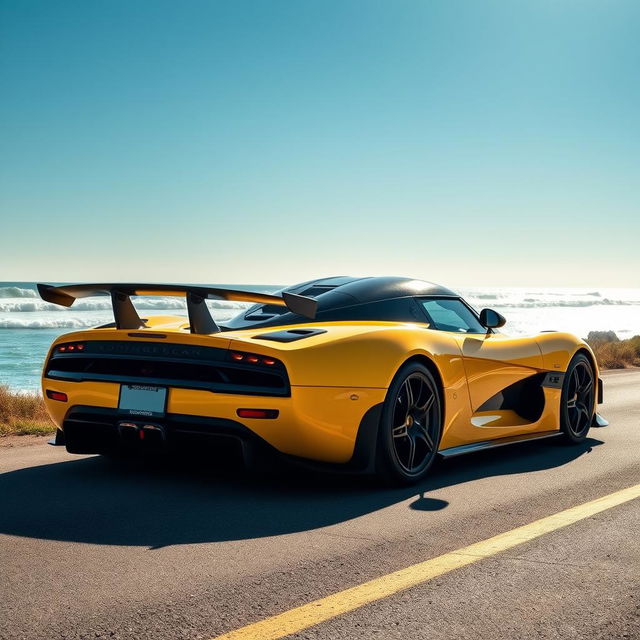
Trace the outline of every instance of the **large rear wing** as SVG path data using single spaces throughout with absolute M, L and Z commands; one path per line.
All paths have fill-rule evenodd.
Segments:
M 204 301 L 208 299 L 236 301 L 283 306 L 287 307 L 291 312 L 312 319 L 316 317 L 317 301 L 312 298 L 285 292 L 280 295 L 274 295 L 257 292 L 188 285 L 139 284 L 111 283 L 113 284 L 83 284 L 67 285 L 58 287 L 45 284 L 36 285 L 42 300 L 70 308 L 77 298 L 107 295 L 111 296 L 115 323 L 118 329 L 137 329 L 144 328 L 145 324 L 131 302 L 130 296 L 180 296 L 186 298 L 191 333 L 206 334 L 216 333 L 221 330 L 212 317 Z

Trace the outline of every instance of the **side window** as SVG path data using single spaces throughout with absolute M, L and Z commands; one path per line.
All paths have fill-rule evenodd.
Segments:
M 461 333 L 485 333 L 486 329 L 482 326 L 471 311 L 459 299 L 451 298 L 442 298 L 440 299 L 422 299 L 420 302 L 433 322 L 433 328 L 440 330 Z

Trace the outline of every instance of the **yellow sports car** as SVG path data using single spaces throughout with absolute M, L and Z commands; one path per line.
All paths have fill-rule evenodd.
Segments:
M 70 307 L 77 298 L 99 295 L 112 296 L 114 323 L 65 335 L 54 341 L 45 363 L 42 382 L 46 406 L 59 429 L 55 440 L 72 453 L 108 453 L 125 449 L 143 450 L 188 445 L 235 443 L 247 462 L 264 450 L 322 465 L 375 473 L 395 482 L 413 482 L 423 477 L 437 455 L 450 456 L 528 440 L 559 436 L 571 443 L 583 442 L 591 426 L 607 424 L 596 412 L 596 403 L 602 402 L 602 386 L 595 357 L 586 342 L 568 333 L 545 332 L 525 337 L 510 337 L 497 331 L 506 320 L 490 308 L 477 313 L 458 295 L 445 287 L 422 281 L 396 277 L 333 277 L 303 283 L 272 294 L 191 285 L 115 284 L 39 286 L 40 295 L 46 301 Z M 168 316 L 139 317 L 131 296 L 185 296 L 189 318 Z M 215 322 L 205 302 L 208 298 L 255 303 L 223 326 Z

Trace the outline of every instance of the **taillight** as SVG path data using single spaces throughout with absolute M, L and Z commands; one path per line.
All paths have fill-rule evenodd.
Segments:
M 236 362 L 242 362 L 253 365 L 272 367 L 283 366 L 279 360 L 271 357 L 258 354 L 234 351 L 229 351 L 227 357 Z
M 63 402 L 67 402 L 68 398 L 66 393 L 49 390 L 46 390 L 46 393 L 47 397 L 53 400 Z
M 61 353 L 80 351 L 82 351 L 85 349 L 85 345 L 82 343 L 71 343 L 67 344 L 60 345 L 56 348 L 56 352 Z
M 274 419 L 278 417 L 280 411 L 273 409 L 258 409 L 242 408 L 237 410 L 237 415 L 242 418 L 265 419 Z

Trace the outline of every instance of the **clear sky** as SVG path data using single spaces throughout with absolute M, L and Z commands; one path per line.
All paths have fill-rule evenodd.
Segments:
M 404 274 L 452 285 L 640 286 L 640 2 L 581 0 L 466 1 L 456 0 L 280 0 L 262 1 L 0 0 L 0 280 L 133 280 L 246 283 L 287 283 L 330 274 Z

